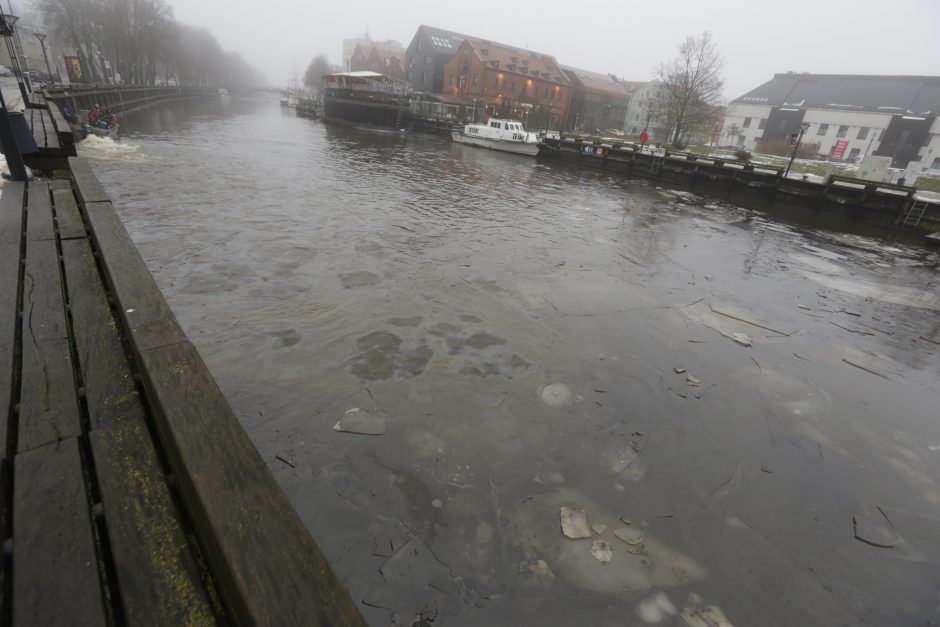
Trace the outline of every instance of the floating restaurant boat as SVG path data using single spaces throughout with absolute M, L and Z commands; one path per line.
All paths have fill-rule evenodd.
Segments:
M 411 106 L 411 87 L 406 83 L 371 71 L 356 71 L 325 75 L 324 106 L 324 117 L 329 121 L 340 121 L 354 125 L 386 127 L 398 130 L 403 129 Z
M 517 121 L 492 118 L 485 124 L 466 124 L 461 131 L 452 131 L 453 142 L 473 145 L 511 153 L 535 156 L 538 152 L 538 144 L 539 138 L 537 134 L 525 130 L 523 124 Z

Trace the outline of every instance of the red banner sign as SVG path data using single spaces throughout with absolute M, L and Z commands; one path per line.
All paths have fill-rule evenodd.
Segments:
M 830 155 L 833 160 L 842 160 L 847 147 L 849 143 L 847 140 L 838 140 L 835 144 Z
M 76 56 L 65 56 L 65 63 L 69 80 L 71 83 L 82 83 L 86 81 L 80 59 Z

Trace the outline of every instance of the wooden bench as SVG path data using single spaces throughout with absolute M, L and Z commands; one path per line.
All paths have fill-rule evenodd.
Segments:
M 71 127 L 65 119 L 58 104 L 52 100 L 48 100 L 48 108 L 53 127 L 58 137 L 59 143 L 63 148 L 74 145 L 74 134 Z M 74 147 L 70 150 L 68 156 L 76 155 Z

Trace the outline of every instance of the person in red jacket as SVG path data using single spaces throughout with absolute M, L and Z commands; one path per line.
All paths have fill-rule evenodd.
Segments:
M 98 119 L 101 113 L 100 105 L 96 103 L 93 109 L 88 112 L 87 118 L 87 122 L 93 127 L 97 126 Z

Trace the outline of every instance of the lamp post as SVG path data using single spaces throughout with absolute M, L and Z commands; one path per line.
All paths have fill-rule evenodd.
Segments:
M 874 141 L 879 132 L 879 129 L 872 129 L 872 135 L 863 157 L 863 159 L 868 156 Z
M 797 153 L 799 147 L 803 136 L 805 132 L 809 128 L 810 124 L 806 123 L 800 123 L 800 130 L 795 142 L 793 150 L 787 167 L 784 174 L 784 178 L 787 178 L 793 162 Z
M 51 68 L 48 57 L 45 42 L 48 34 L 38 33 L 33 33 L 35 37 L 39 40 L 43 52 L 43 56 L 47 69 L 47 73 L 51 82 L 52 76 Z M 59 81 L 61 84 L 61 77 L 59 77 Z M 57 74 L 58 76 L 58 69 Z

